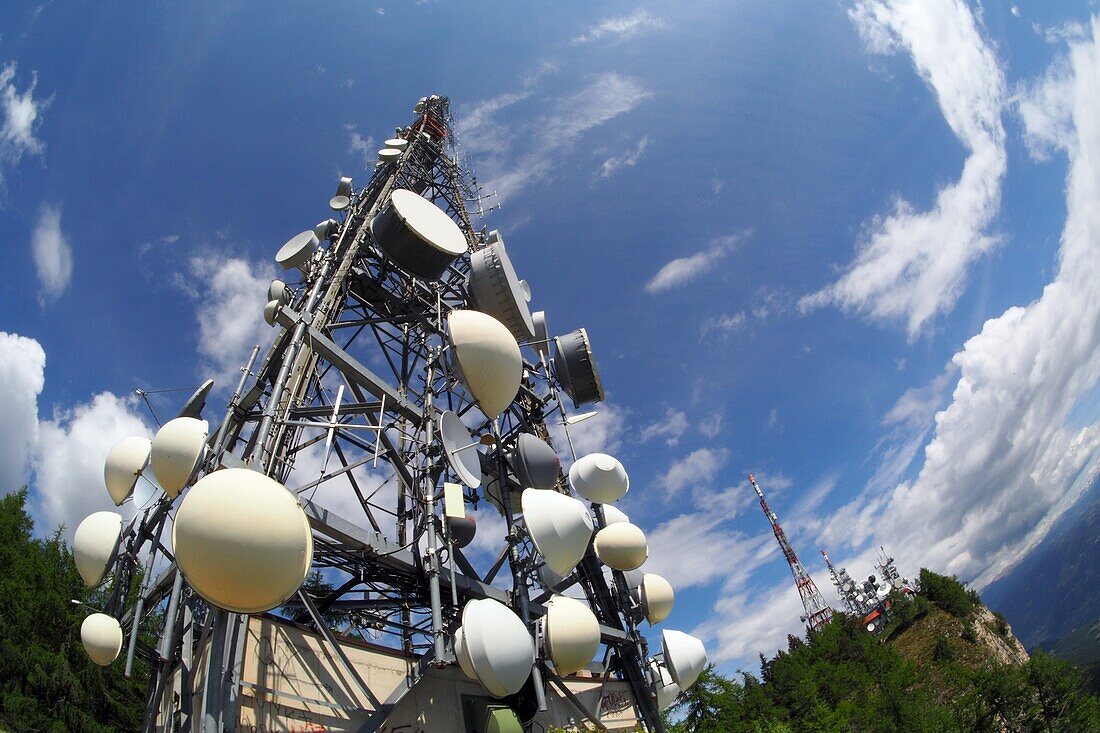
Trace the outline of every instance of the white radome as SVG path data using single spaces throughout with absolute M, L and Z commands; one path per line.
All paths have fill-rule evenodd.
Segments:
M 100 666 L 110 666 L 119 655 L 123 641 L 122 629 L 116 618 L 100 613 L 95 613 L 88 616 L 81 625 L 80 635 L 82 643 L 88 655 L 94 663 Z
M 617 523 L 630 523 L 629 516 L 616 507 L 610 504 L 605 504 L 603 508 L 605 527 Z
M 104 480 L 108 493 L 116 506 L 121 504 L 130 496 L 141 473 L 149 463 L 152 444 L 148 438 L 136 436 L 123 439 L 115 444 L 108 453 L 104 468 Z
M 608 504 L 623 498 L 629 489 L 629 477 L 623 465 L 612 456 L 601 453 L 593 453 L 584 456 L 573 463 L 569 472 L 569 483 L 575 491 L 588 500 L 595 503 Z
M 584 556 L 593 532 L 592 520 L 587 507 L 580 501 L 552 490 L 529 489 L 524 490 L 521 497 L 522 511 L 528 532 L 536 548 L 551 570 L 562 576 L 568 575 Z
M 88 515 L 78 526 L 73 537 L 73 551 L 74 561 L 80 575 L 88 587 L 95 587 L 101 582 L 108 566 L 114 556 L 122 528 L 122 516 L 112 511 L 102 511 Z
M 175 499 L 187 484 L 204 454 L 209 427 L 207 421 L 189 417 L 179 417 L 168 422 L 159 429 L 152 442 L 151 455 L 151 465 L 157 480 L 170 498 Z
M 664 577 L 651 573 L 644 573 L 639 587 L 639 591 L 642 608 L 647 620 L 651 626 L 661 622 L 669 616 L 674 605 L 675 595 L 671 585 Z
M 462 627 L 460 626 L 455 632 L 455 642 L 454 640 L 456 658 L 463 673 L 470 678 L 476 680 L 477 676 L 475 671 L 466 646 Z
M 597 534 L 593 545 L 597 555 L 602 562 L 612 568 L 622 571 L 634 570 L 642 565 L 648 557 L 648 547 L 646 538 L 642 530 L 629 522 L 620 522 L 603 527 Z
M 689 689 L 695 682 L 707 664 L 707 655 L 702 641 L 695 637 L 680 631 L 665 629 L 662 633 L 662 643 L 665 663 L 668 668 L 673 680 L 683 690 Z
M 219 608 L 240 613 L 258 613 L 278 606 L 298 589 L 307 576 L 312 559 L 313 543 L 309 522 L 297 499 L 278 482 L 258 472 L 239 468 L 228 468 L 205 475 L 191 488 L 180 505 L 173 526 L 173 541 L 177 563 L 188 582 L 198 594 Z
M 554 595 L 549 602 L 544 624 L 544 646 L 547 654 L 553 661 L 556 672 L 560 675 L 572 674 L 586 667 L 598 652 L 601 640 L 599 622 L 588 606 L 578 600 L 560 595 Z
M 491 419 L 495 418 L 512 403 L 519 389 L 522 375 L 522 358 L 518 344 L 506 327 L 493 317 L 473 310 L 454 310 L 447 316 L 448 330 L 455 354 L 455 360 L 462 379 L 484 414 Z
M 674 703 L 681 693 L 681 689 L 673 680 L 667 669 L 666 669 L 655 661 L 651 661 L 651 667 L 657 671 L 661 684 L 656 687 L 656 691 L 658 707 L 661 711 L 667 710 Z
M 534 643 L 523 621 L 510 609 L 499 602 L 491 599 L 470 600 L 464 608 L 462 616 L 463 644 L 476 677 L 490 694 L 496 697 L 504 697 L 519 691 L 530 675 L 535 658 Z

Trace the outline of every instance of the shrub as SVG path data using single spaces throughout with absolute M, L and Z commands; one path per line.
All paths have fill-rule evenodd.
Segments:
M 944 635 L 938 637 L 933 653 L 933 660 L 942 663 L 949 663 L 954 661 L 955 657 L 954 651 L 949 641 Z
M 922 567 L 920 574 L 920 583 L 922 595 L 950 614 L 959 618 L 966 619 L 971 615 L 977 602 L 977 594 L 967 589 L 965 585 L 954 576 L 943 576 Z

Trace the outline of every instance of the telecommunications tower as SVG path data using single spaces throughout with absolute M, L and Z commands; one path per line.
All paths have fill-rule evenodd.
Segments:
M 833 613 L 832 608 L 826 604 L 816 585 L 801 563 L 778 521 L 777 517 L 768 505 L 763 492 L 750 472 L 748 479 L 759 499 L 760 505 L 772 528 L 775 536 L 791 569 L 806 614 L 801 618 L 807 625 L 808 631 L 813 632 L 829 622 Z
M 457 157 L 450 101 L 435 95 L 417 101 L 411 122 L 388 139 L 365 186 L 342 177 L 323 221 L 290 239 L 274 256 L 285 277 L 272 282 L 262 312 L 275 333 L 268 349 L 254 349 L 218 422 L 204 419 L 210 380 L 152 437 L 129 437 L 110 449 L 104 472 L 109 495 L 133 515 L 100 511 L 81 522 L 74 537 L 74 556 L 86 584 L 106 584 L 106 603 L 81 626 L 81 640 L 94 661 L 130 676 L 137 657 L 152 669 L 143 731 L 424 730 L 459 733 L 545 729 L 551 725 L 662 731 L 660 712 L 697 679 L 708 659 L 700 639 L 664 628 L 658 654 L 640 626 L 660 624 L 673 609 L 673 588 L 663 577 L 640 570 L 649 550 L 644 533 L 613 505 L 630 487 L 622 463 L 607 454 L 572 455 L 569 428 L 585 416 L 570 411 L 604 398 L 586 329 L 551 337 L 544 311 L 530 312 L 531 287 L 515 273 L 500 233 L 481 228 L 481 189 Z M 573 465 L 563 474 L 552 435 L 566 438 Z M 481 537 L 471 511 L 480 505 Z

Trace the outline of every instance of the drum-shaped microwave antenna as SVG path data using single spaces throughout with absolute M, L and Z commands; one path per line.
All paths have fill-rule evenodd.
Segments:
M 601 637 L 598 620 L 589 607 L 580 601 L 561 595 L 554 595 L 548 603 L 544 623 L 544 647 L 547 655 L 553 660 L 555 669 L 558 675 L 572 674 L 586 667 L 592 660 L 599 649 Z
M 394 162 L 400 158 L 402 150 L 397 148 L 391 148 L 387 147 L 378 151 L 379 160 L 383 162 Z
M 651 660 L 650 665 L 660 680 L 656 687 L 656 692 L 658 708 L 662 711 L 666 710 L 674 704 L 681 692 L 680 687 L 673 680 L 667 669 L 659 664 L 655 660 Z
M 467 241 L 458 225 L 439 207 L 411 190 L 397 189 L 392 193 L 390 201 L 372 221 L 370 227 L 374 239 L 391 261 L 410 274 L 429 280 L 437 280 L 455 259 L 467 250 Z
M 353 179 L 349 177 L 341 177 L 339 181 L 337 190 L 336 191 L 336 195 L 351 198 L 353 191 Z
M 291 292 L 286 283 L 281 280 L 276 279 L 271 281 L 268 291 L 267 297 L 269 302 L 273 300 L 283 304 L 289 303 L 291 299 Z
M 104 468 L 104 480 L 109 495 L 116 505 L 121 505 L 131 494 L 140 475 L 149 463 L 152 443 L 148 438 L 137 436 L 123 439 L 114 445 L 108 453 Z
M 470 258 L 469 291 L 476 309 L 492 316 L 502 322 L 519 342 L 534 339 L 534 327 L 531 314 L 528 307 L 529 293 L 522 285 L 506 252 L 503 241 L 499 240 L 473 253 Z
M 470 600 L 463 609 L 462 622 L 464 644 L 475 675 L 485 689 L 494 697 L 502 697 L 519 692 L 530 675 L 535 657 L 534 644 L 525 624 L 510 608 L 493 599 Z
M 550 339 L 548 331 L 546 311 L 537 311 L 532 314 L 532 319 L 534 339 L 531 345 L 542 359 L 547 359 L 550 357 Z
M 525 523 L 536 548 L 548 566 L 556 573 L 563 576 L 569 574 L 584 556 L 593 532 L 592 519 L 586 506 L 578 500 L 552 490 L 529 489 L 523 491 L 521 501 Z
M 313 254 L 319 248 L 319 240 L 314 230 L 306 230 L 296 235 L 286 242 L 275 256 L 276 263 L 284 270 L 299 268 L 308 263 Z
M 151 465 L 157 480 L 170 498 L 175 499 L 187 484 L 204 454 L 208 432 L 208 423 L 204 420 L 181 416 L 170 421 L 160 428 L 152 440 Z
M 278 482 L 258 472 L 246 469 L 230 468 L 207 474 L 193 486 L 178 509 L 172 529 L 176 561 L 188 582 L 199 595 L 219 608 L 240 613 L 258 613 L 276 607 L 297 590 L 305 579 L 312 561 L 313 541 L 308 519 L 295 497 Z
M 74 562 L 80 575 L 88 587 L 95 587 L 101 582 L 108 567 L 114 557 L 121 533 L 122 517 L 115 512 L 101 511 L 89 515 L 78 525 L 73 538 L 73 552 Z
M 560 461 L 554 449 L 544 441 L 531 433 L 519 433 L 515 447 L 509 456 L 509 461 L 521 485 L 525 488 L 550 489 L 554 487 L 560 474 Z
M 595 552 L 601 561 L 613 569 L 624 571 L 636 569 L 644 563 L 648 556 L 648 547 L 646 537 L 641 529 L 629 522 L 622 522 L 609 525 L 597 532 L 594 543 Z
M 707 655 L 702 641 L 695 637 L 680 631 L 665 629 L 662 633 L 662 641 L 664 660 L 674 682 L 679 685 L 682 690 L 686 690 L 693 685 L 707 664 Z
M 472 488 L 478 487 L 481 483 L 481 468 L 480 455 L 477 450 L 480 443 L 474 440 L 471 434 L 456 413 L 448 410 L 441 413 L 438 420 L 439 434 L 449 464 L 463 484 Z
M 80 633 L 82 643 L 90 659 L 99 666 L 110 666 L 119 655 L 123 640 L 122 630 L 118 620 L 108 615 L 100 613 L 94 613 L 85 618 L 81 626 Z
M 470 678 L 476 680 L 477 676 L 470 658 L 469 651 L 465 642 L 463 628 L 460 626 L 456 629 L 454 638 L 455 654 L 460 667 L 464 674 Z
M 586 329 L 582 328 L 567 334 L 553 338 L 555 354 L 554 369 L 556 377 L 576 407 L 592 402 L 598 402 L 604 400 L 604 392 Z
M 329 240 L 331 237 L 339 232 L 339 222 L 333 218 L 317 223 L 313 230 L 319 241 L 319 242 Z
M 474 310 L 454 310 L 447 317 L 448 332 L 454 353 L 454 362 L 464 383 L 485 415 L 491 419 L 496 418 L 514 399 L 519 389 L 522 376 L 522 358 L 517 342 L 505 326 L 489 315 Z
M 644 573 L 639 588 L 639 595 L 643 613 L 651 626 L 661 622 L 669 616 L 673 608 L 675 597 L 674 591 L 670 583 L 664 577 L 651 573 Z
M 404 150 L 408 146 L 408 141 L 403 138 L 393 138 L 385 140 L 384 144 L 386 148 L 396 149 L 400 151 Z
M 573 489 L 583 497 L 594 503 L 610 504 L 624 497 L 629 488 L 629 477 L 623 465 L 612 456 L 601 453 L 590 453 L 573 462 L 569 472 L 569 482 Z

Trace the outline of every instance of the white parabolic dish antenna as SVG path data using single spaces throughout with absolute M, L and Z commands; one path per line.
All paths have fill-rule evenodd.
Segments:
M 463 609 L 462 622 L 464 645 L 476 676 L 486 690 L 495 697 L 503 697 L 518 692 L 530 675 L 535 657 L 534 643 L 524 623 L 511 609 L 492 599 L 470 600 Z
M 151 457 L 151 465 L 158 482 L 172 499 L 176 498 L 189 481 L 204 453 L 209 424 L 204 420 L 188 417 L 174 418 L 159 429 L 152 442 Z
M 665 662 L 674 681 L 679 685 L 682 690 L 686 690 L 692 686 L 707 664 L 707 656 L 703 643 L 697 638 L 680 631 L 665 629 L 662 633 L 662 643 Z
M 172 531 L 177 563 L 188 582 L 198 594 L 219 608 L 240 613 L 258 613 L 278 606 L 298 589 L 308 573 L 312 559 L 313 543 L 308 519 L 294 496 L 275 480 L 253 470 L 230 468 L 207 474 L 189 490 L 177 512 Z
M 464 383 L 486 416 L 493 420 L 512 403 L 519 389 L 522 376 L 522 358 L 517 342 L 505 326 L 489 315 L 471 310 L 454 310 L 448 316 L 447 321 L 450 340 L 454 350 L 454 361 Z
M 592 661 L 599 649 L 601 638 L 598 620 L 589 608 L 583 602 L 564 596 L 556 595 L 549 601 L 544 623 L 544 644 L 546 652 L 553 661 L 556 672 L 560 675 L 572 674 L 584 668 Z
M 502 241 L 498 241 L 473 253 L 470 258 L 469 291 L 478 310 L 493 316 L 502 322 L 519 342 L 534 338 L 534 326 L 528 304 L 529 292 L 518 278 Z
M 305 230 L 287 241 L 277 253 L 275 259 L 282 269 L 287 270 L 300 267 L 308 262 L 314 252 L 319 246 L 319 240 L 314 230 Z
M 590 501 L 596 503 L 608 504 L 623 498 L 629 489 L 629 477 L 623 465 L 612 456 L 601 453 L 590 453 L 574 462 L 569 471 L 569 482 L 573 489 L 579 494 Z
M 481 484 L 481 464 L 477 447 L 479 443 L 473 440 L 472 436 L 457 414 L 448 410 L 440 414 L 439 423 L 440 439 L 450 465 L 463 483 L 473 489 Z
M 592 519 L 586 506 L 578 500 L 551 490 L 527 489 L 522 492 L 521 502 L 525 523 L 532 540 L 548 566 L 557 574 L 563 576 L 568 575 L 584 556 L 593 532 Z
M 560 472 L 560 461 L 554 449 L 544 441 L 530 433 L 520 433 L 517 438 L 516 445 L 509 458 L 517 478 L 523 488 L 551 489 L 556 485 Z
M 603 563 L 614 569 L 622 571 L 633 570 L 640 567 L 648 557 L 648 547 L 646 537 L 641 529 L 629 522 L 621 522 L 607 525 L 597 533 L 594 543 L 596 554 Z
M 675 595 L 671 584 L 662 576 L 650 573 L 644 573 L 639 588 L 640 599 L 644 615 L 651 626 L 665 620 L 670 614 L 674 605 Z
M 465 643 L 463 627 L 459 626 L 455 631 L 454 644 L 456 657 L 463 673 L 470 678 L 476 680 L 477 676 L 470 658 L 469 651 Z
M 120 505 L 130 496 L 141 473 L 149 463 L 152 445 L 148 438 L 137 436 L 122 439 L 112 447 L 107 456 L 104 469 L 104 480 L 109 495 L 116 505 Z
M 82 624 L 80 633 L 82 643 L 88 655 L 94 663 L 100 666 L 110 666 L 118 656 L 123 642 L 123 636 L 121 628 L 117 620 L 107 614 L 95 613 L 86 617 Z
M 461 229 L 441 208 L 411 190 L 397 189 L 392 193 L 390 202 L 372 221 L 370 227 L 375 241 L 393 262 L 412 275 L 430 280 L 437 280 L 455 259 L 467 250 L 468 243 Z
M 100 583 L 107 568 L 114 556 L 121 532 L 122 516 L 114 512 L 102 511 L 87 516 L 77 527 L 73 540 L 73 548 L 74 562 L 82 578 L 88 587 L 94 587 Z
M 393 138 L 385 140 L 384 144 L 386 148 L 394 148 L 400 150 L 404 150 L 408 143 L 407 139 L 401 138 Z
M 398 160 L 402 153 L 401 149 L 387 147 L 378 151 L 378 156 L 381 161 L 386 162 L 392 162 Z

